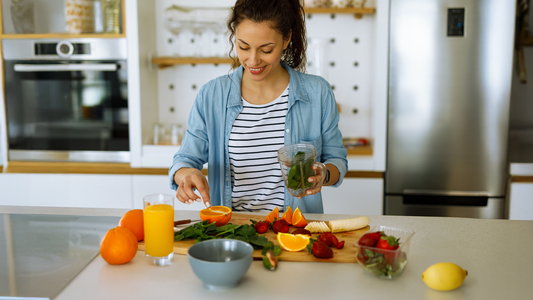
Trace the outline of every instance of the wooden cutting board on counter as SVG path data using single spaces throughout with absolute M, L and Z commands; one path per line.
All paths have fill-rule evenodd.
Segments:
M 334 254 L 333 258 L 327 259 L 316 258 L 313 254 L 308 253 L 307 249 L 297 252 L 290 252 L 282 249 L 279 259 L 283 261 L 306 262 L 320 262 L 343 263 L 357 263 L 356 257 L 357 253 L 356 242 L 363 234 L 369 230 L 369 226 L 358 230 L 339 233 L 335 233 L 335 235 L 339 241 L 345 240 L 345 246 L 341 249 L 332 248 Z M 265 219 L 265 216 L 254 215 L 252 214 L 232 213 L 232 217 L 230 223 L 238 225 L 246 224 L 251 225 L 250 219 L 258 221 Z M 186 255 L 189 248 L 194 244 L 195 240 L 174 241 L 174 254 Z M 278 245 L 277 238 L 277 234 L 270 230 L 264 234 L 267 238 L 275 244 Z M 261 250 L 255 250 L 253 256 L 254 258 L 258 259 L 262 258 Z M 140 241 L 138 249 L 144 251 L 145 249 L 144 241 Z M 297 228 L 290 226 L 289 232 L 292 232 Z M 313 234 L 313 238 L 317 238 L 318 234 Z

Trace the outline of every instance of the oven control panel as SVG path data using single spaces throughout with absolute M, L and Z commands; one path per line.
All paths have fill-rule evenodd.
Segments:
M 72 55 L 91 55 L 91 43 L 72 43 L 68 41 L 62 41 L 60 42 L 53 42 L 51 43 L 47 42 L 39 43 L 35 43 L 34 48 L 34 52 L 35 56 L 46 55 L 58 55 L 61 57 L 68 57 Z

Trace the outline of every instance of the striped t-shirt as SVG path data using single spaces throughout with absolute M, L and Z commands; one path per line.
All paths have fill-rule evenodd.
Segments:
M 285 121 L 288 109 L 288 86 L 279 98 L 269 103 L 262 105 L 254 105 L 243 99 L 243 110 L 237 117 L 233 125 L 229 141 L 229 155 L 231 170 L 231 177 L 233 185 L 232 198 L 232 209 L 236 211 L 259 212 L 269 212 L 276 207 L 283 211 L 284 203 L 284 184 L 276 152 L 284 145 L 284 137 Z

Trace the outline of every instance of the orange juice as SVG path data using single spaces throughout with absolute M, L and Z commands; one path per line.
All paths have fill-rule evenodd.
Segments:
M 173 252 L 174 232 L 174 210 L 173 206 L 166 204 L 159 204 L 155 205 L 144 207 L 144 231 L 145 235 L 144 237 L 146 252 L 147 255 L 158 257 L 163 257 L 168 255 Z

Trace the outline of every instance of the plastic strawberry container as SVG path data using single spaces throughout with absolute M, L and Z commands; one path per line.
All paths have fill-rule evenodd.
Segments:
M 374 247 L 364 246 L 359 246 L 359 238 L 356 243 L 357 253 L 357 262 L 366 270 L 370 273 L 380 278 L 392 279 L 400 275 L 407 264 L 408 260 L 407 258 L 410 246 L 410 241 L 415 232 L 411 230 L 386 226 L 373 226 L 367 233 L 379 231 L 383 232 L 388 236 L 393 236 L 399 239 L 399 247 L 395 250 L 387 250 Z

